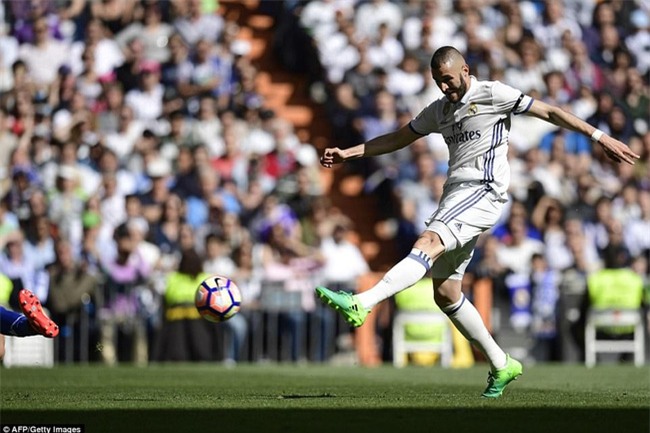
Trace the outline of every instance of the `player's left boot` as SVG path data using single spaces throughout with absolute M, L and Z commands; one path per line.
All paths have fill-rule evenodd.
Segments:
M 357 327 L 362 325 L 370 311 L 370 309 L 363 308 L 354 295 L 343 291 L 334 292 L 322 286 L 318 286 L 315 290 L 320 299 L 328 305 L 341 313 L 347 322 L 351 325 Z
M 59 328 L 57 324 L 47 316 L 43 310 L 40 300 L 29 290 L 24 289 L 19 292 L 19 302 L 21 310 L 28 320 L 33 329 L 40 334 L 46 337 L 53 338 L 59 334 Z
M 488 372 L 488 385 L 482 395 L 483 397 L 490 398 L 497 398 L 501 396 L 506 386 L 511 382 L 519 377 L 523 372 L 522 364 L 518 361 L 510 357 L 510 355 L 506 355 L 507 358 L 507 362 L 504 368 L 496 370 L 496 372 Z

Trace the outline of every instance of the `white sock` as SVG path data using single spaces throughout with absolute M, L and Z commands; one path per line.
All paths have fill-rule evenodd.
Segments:
M 378 283 L 370 289 L 355 296 L 363 307 L 368 309 L 373 307 L 380 302 L 413 285 L 419 281 L 431 268 L 433 261 L 430 257 L 419 249 L 413 248 L 410 254 L 390 269 Z
M 457 302 L 444 308 L 443 310 L 463 336 L 479 349 L 487 358 L 493 371 L 505 367 L 506 363 L 506 354 L 499 346 L 488 331 L 480 315 L 472 303 L 461 294 L 461 299 Z

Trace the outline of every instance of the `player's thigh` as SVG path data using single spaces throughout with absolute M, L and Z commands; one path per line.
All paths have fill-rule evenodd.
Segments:
M 485 231 L 491 228 L 500 218 L 504 205 L 503 201 L 489 185 L 473 182 L 468 182 L 455 185 L 443 194 L 439 207 L 427 222 L 427 230 L 437 233 L 445 246 L 447 252 L 463 247 Z
M 4 358 L 5 350 L 5 338 L 3 334 L 0 334 L 0 360 L 1 362 Z

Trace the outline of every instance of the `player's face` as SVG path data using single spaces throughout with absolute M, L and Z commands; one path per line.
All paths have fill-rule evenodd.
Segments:
M 432 70 L 432 76 L 437 85 L 445 95 L 448 100 L 453 103 L 456 103 L 460 101 L 467 91 L 469 80 L 469 70 L 466 64 L 458 64 L 459 62 L 450 61 L 439 66 L 439 68 Z

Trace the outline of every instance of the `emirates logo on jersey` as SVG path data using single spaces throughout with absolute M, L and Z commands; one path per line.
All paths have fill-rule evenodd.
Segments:
M 461 144 L 468 141 L 477 140 L 481 137 L 481 130 L 466 131 L 468 130 L 463 131 L 463 125 L 461 121 L 452 126 L 452 134 L 448 135 L 444 135 L 445 142 L 448 146 Z

